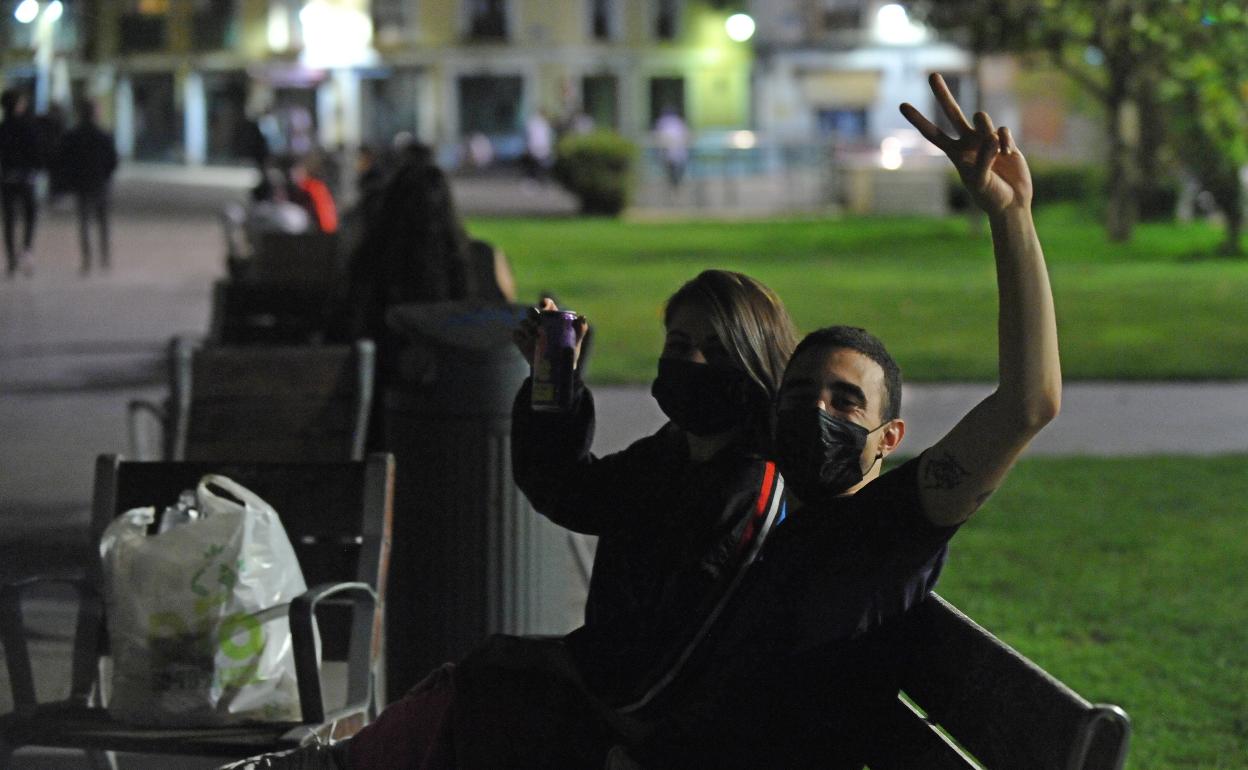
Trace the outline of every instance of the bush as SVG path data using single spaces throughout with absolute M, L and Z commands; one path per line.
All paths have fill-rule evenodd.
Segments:
M 1060 203 L 1077 203 L 1098 218 L 1104 208 L 1106 193 L 1104 189 L 1104 177 L 1102 169 L 1096 166 L 1044 163 L 1030 163 L 1035 203 L 1039 206 Z M 956 172 L 950 171 L 947 192 L 950 208 L 955 211 L 964 211 L 972 206 L 969 195 Z
M 1176 218 L 1180 188 L 1180 184 L 1178 180 L 1172 177 L 1166 177 L 1158 181 L 1152 188 L 1142 191 L 1139 203 L 1141 220 L 1149 222 L 1173 222 Z
M 587 134 L 569 135 L 557 144 L 557 158 L 553 171 L 558 182 L 578 198 L 582 212 L 587 214 L 618 215 L 628 204 L 637 149 L 634 144 L 612 131 L 597 131 Z
M 1088 203 L 1095 204 L 1105 198 L 1103 170 L 1096 166 L 1055 164 L 1033 164 L 1031 168 L 1035 201 L 1040 205 L 1065 202 Z

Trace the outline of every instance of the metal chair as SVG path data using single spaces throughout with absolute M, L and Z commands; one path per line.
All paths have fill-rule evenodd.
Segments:
M 312 463 L 176 462 L 124 462 L 116 455 L 103 455 L 97 460 L 92 531 L 95 542 L 114 517 L 129 509 L 175 500 L 181 490 L 193 488 L 205 473 L 221 473 L 256 492 L 276 509 L 296 552 L 309 590 L 290 603 L 289 612 L 302 721 L 263 723 L 214 728 L 176 729 L 119 724 L 109 716 L 102 698 L 101 656 L 107 654 L 103 603 L 99 591 L 104 576 L 98 559 L 89 560 L 82 579 L 32 578 L 0 589 L 0 627 L 16 710 L 0 718 L 0 767 L 8 767 L 13 752 L 24 745 L 84 749 L 95 767 L 115 767 L 111 751 L 242 758 L 263 752 L 293 747 L 311 732 L 349 734 L 376 715 L 380 698 L 385 583 L 389 560 L 394 466 L 393 456 L 375 453 L 362 462 Z M 38 704 L 23 618 L 23 600 L 39 583 L 70 583 L 79 596 L 68 699 Z M 318 669 L 317 642 L 324 660 L 346 661 L 346 702 L 335 708 L 325 701 L 324 667 Z
M 215 460 L 334 461 L 363 458 L 373 393 L 375 349 L 371 340 L 358 340 L 354 345 L 252 346 L 233 347 L 200 344 L 181 336 L 170 342 L 170 397 L 163 405 L 137 399 L 129 404 L 130 452 L 140 459 Z M 158 422 L 162 442 L 159 453 L 147 449 L 145 421 Z

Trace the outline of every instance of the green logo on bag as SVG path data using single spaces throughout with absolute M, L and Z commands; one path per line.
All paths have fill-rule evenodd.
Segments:
M 233 660 L 245 660 L 251 657 L 259 655 L 263 650 L 265 642 L 263 630 L 260 623 L 253 616 L 242 614 L 236 614 L 228 617 L 222 622 L 218 632 L 218 644 L 220 651 Z M 246 634 L 246 640 L 240 644 L 234 639 L 240 632 Z

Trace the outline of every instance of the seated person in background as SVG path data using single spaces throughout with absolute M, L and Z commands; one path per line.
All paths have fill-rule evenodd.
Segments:
M 298 201 L 303 205 L 310 205 L 309 212 L 317 231 L 324 233 L 335 233 L 338 228 L 338 217 L 337 208 L 330 187 L 317 175 L 323 163 L 320 155 L 312 155 L 306 158 L 291 158 L 286 171 L 290 184 L 294 189 L 291 193 L 292 200 L 306 195 L 306 202 Z
M 244 214 L 242 226 L 248 248 L 247 256 L 253 255 L 258 251 L 263 235 L 271 233 L 298 234 L 309 232 L 311 221 L 305 209 L 289 199 L 287 179 L 277 168 L 268 168 L 251 194 L 252 199 Z

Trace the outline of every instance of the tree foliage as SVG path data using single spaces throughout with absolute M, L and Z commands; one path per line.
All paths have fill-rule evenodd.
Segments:
M 1248 13 L 1235 2 L 1199 3 L 1169 2 L 1163 12 L 1149 18 L 1145 35 L 1160 52 L 1165 69 L 1159 84 L 1159 94 L 1170 128 L 1172 149 L 1211 195 L 1226 221 L 1225 253 L 1241 253 L 1240 237 L 1243 215 L 1243 192 L 1240 171 L 1248 162 Z
M 1124 241 L 1130 234 L 1140 187 L 1154 174 L 1157 147 L 1163 139 L 1207 189 L 1213 193 L 1228 222 L 1228 248 L 1237 250 L 1241 208 L 1238 169 L 1248 160 L 1247 123 L 1244 85 L 1248 62 L 1248 12 L 1231 0 L 930 0 L 917 6 L 915 11 L 931 25 L 949 32 L 976 53 L 1005 52 L 1043 55 L 1106 108 L 1106 164 L 1109 199 L 1107 225 L 1111 238 Z

